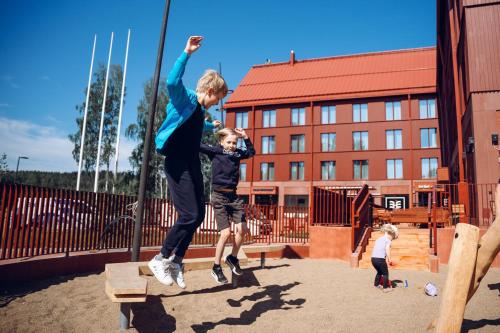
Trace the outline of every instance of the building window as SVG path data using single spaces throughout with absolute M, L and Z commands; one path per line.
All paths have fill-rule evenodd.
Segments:
M 420 115 L 420 119 L 436 118 L 435 105 L 435 100 L 433 99 L 429 99 L 427 100 L 420 100 L 419 103 Z
M 291 135 L 291 152 L 293 153 L 304 152 L 305 150 L 305 135 L 301 134 L 303 135 Z
M 305 125 L 305 108 L 294 108 L 291 110 L 292 114 L 292 126 Z
M 263 136 L 262 139 L 262 154 L 271 154 L 275 153 L 275 137 L 273 136 Z
M 274 110 L 265 110 L 267 111 L 263 111 L 263 122 L 262 126 L 265 128 L 272 127 L 276 127 L 276 111 Z
M 321 109 L 321 124 L 332 124 L 336 123 L 336 107 L 334 106 L 322 106 Z
M 387 169 L 387 179 L 402 179 L 403 177 L 403 160 L 401 159 L 390 159 L 386 161 Z
M 304 162 L 291 162 L 290 165 L 290 179 L 293 180 L 304 180 Z
M 236 128 L 248 128 L 248 112 L 236 112 Z
M 353 150 L 368 150 L 368 134 L 367 130 L 362 132 L 353 132 Z
M 336 174 L 336 169 L 335 171 L 336 166 L 336 162 L 334 161 L 322 161 L 321 164 L 321 179 L 324 180 L 335 180 Z
M 422 160 L 421 158 L 422 170 L 422 179 L 433 179 L 437 178 L 438 159 L 436 158 L 423 158 Z
M 436 140 L 437 134 L 437 129 L 435 128 L 422 128 L 420 130 L 421 144 L 421 148 L 436 148 L 437 146 L 437 138 Z
M 386 120 L 390 121 L 395 120 L 401 120 L 401 104 L 398 100 L 398 102 L 387 102 L 385 103 L 386 107 Z
M 321 151 L 325 152 L 328 151 L 335 151 L 336 147 L 336 133 L 322 133 L 321 136 Z
M 308 206 L 308 196 L 306 195 L 286 195 L 284 196 L 285 200 L 285 207 L 302 207 L 307 208 Z
M 402 130 L 386 130 L 386 146 L 388 150 L 393 149 L 402 149 Z
M 274 180 L 274 163 L 261 163 L 261 180 L 266 181 L 270 181 Z
M 245 163 L 241 163 L 239 169 L 239 180 L 243 182 L 246 181 L 246 176 L 247 164 Z
M 238 138 L 237 141 L 237 148 L 247 149 L 246 148 L 245 142 L 243 138 Z
M 368 105 L 366 104 L 353 104 L 353 122 L 367 122 L 368 120 Z
M 355 160 L 353 161 L 354 171 L 354 179 L 368 179 L 368 160 Z

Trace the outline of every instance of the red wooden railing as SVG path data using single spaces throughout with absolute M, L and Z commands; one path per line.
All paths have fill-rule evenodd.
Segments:
M 370 200 L 371 197 L 368 186 L 365 184 L 355 197 L 351 204 L 351 226 L 352 230 L 351 235 L 351 249 L 353 253 L 358 243 L 362 236 L 364 229 L 370 224 L 372 216 L 371 215 Z
M 132 244 L 134 217 L 134 205 L 137 197 L 36 187 L 24 185 L 0 184 L 0 260 L 43 255 L 107 249 L 130 249 Z M 292 207 L 247 205 L 245 208 L 249 232 L 244 242 L 271 243 L 308 243 L 308 207 Z M 177 214 L 171 202 L 165 199 L 150 198 L 146 200 L 143 219 L 141 247 L 160 246 L 169 230 L 176 220 Z M 192 245 L 215 245 L 218 239 L 218 234 L 212 206 L 207 203 L 205 219 L 193 238 Z

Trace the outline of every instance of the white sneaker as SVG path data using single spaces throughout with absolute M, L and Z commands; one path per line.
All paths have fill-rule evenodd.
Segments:
M 170 262 L 170 266 L 173 278 L 180 288 L 185 289 L 186 287 L 183 274 L 184 266 L 183 264 L 179 264 L 174 262 Z
M 152 272 L 159 282 L 168 286 L 172 285 L 173 283 L 171 263 L 168 259 L 162 258 L 157 258 L 160 256 L 156 256 L 148 262 L 148 266 Z

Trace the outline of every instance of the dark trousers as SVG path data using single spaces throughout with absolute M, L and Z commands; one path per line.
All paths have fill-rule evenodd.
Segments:
M 196 230 L 204 220 L 205 214 L 205 204 L 203 180 L 201 169 L 200 160 L 196 159 L 191 161 L 177 160 L 165 160 L 165 170 L 171 197 L 175 208 L 178 214 L 178 219 L 168 233 L 162 247 L 161 252 L 164 257 L 169 257 L 174 251 L 176 256 L 183 258 Z
M 389 278 L 388 267 L 385 259 L 381 258 L 371 258 L 372 266 L 376 269 L 377 273 L 374 282 L 374 286 L 376 286 L 380 285 L 380 280 L 382 277 L 383 281 L 383 287 L 388 289 L 389 285 Z

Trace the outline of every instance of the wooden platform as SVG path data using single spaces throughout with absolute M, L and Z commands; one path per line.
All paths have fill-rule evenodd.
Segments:
M 401 269 L 424 270 L 429 270 L 429 229 L 405 229 L 399 228 L 399 239 L 394 240 L 391 245 L 391 256 L 395 265 L 388 268 L 390 269 Z M 375 241 L 384 234 L 379 231 L 372 232 L 372 233 L 372 234 L 365 250 L 359 263 L 359 268 L 373 268 L 371 261 L 371 255 Z

